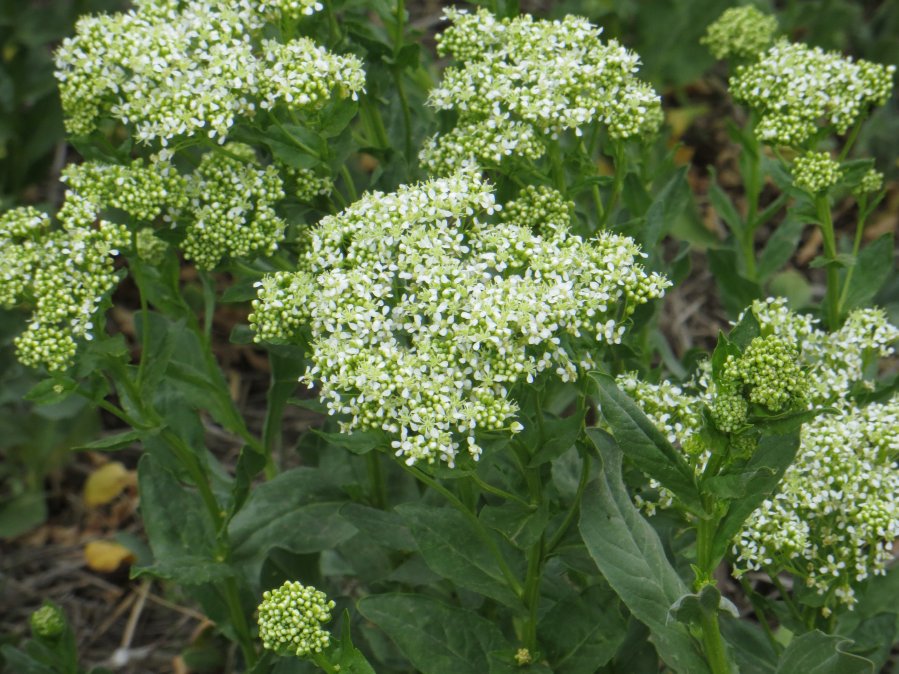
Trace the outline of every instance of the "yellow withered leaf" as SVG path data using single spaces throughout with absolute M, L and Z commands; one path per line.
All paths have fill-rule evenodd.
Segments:
M 102 466 L 89 475 L 84 486 L 83 498 L 86 506 L 98 506 L 111 502 L 128 486 L 134 483 L 133 471 L 129 471 L 121 462 L 111 462 Z
M 96 540 L 87 543 L 84 549 L 84 558 L 88 567 L 95 571 L 108 573 L 116 570 L 124 563 L 133 561 L 134 557 L 131 551 L 118 543 L 111 541 Z

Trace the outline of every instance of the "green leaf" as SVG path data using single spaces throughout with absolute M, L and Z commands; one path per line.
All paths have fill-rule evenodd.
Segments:
M 670 608 L 669 614 L 673 620 L 689 625 L 700 625 L 704 616 L 713 616 L 716 620 L 719 613 L 729 614 L 734 618 L 739 618 L 739 610 L 731 601 L 721 595 L 720 591 L 714 585 L 704 585 L 699 593 L 687 594 L 679 598 Z
M 520 549 L 525 550 L 535 543 L 545 531 L 549 518 L 548 506 L 545 502 L 538 508 L 514 502 L 509 502 L 496 506 L 484 506 L 479 513 L 479 518 L 487 526 L 499 532 L 511 543 Z
M 484 674 L 489 671 L 488 654 L 508 646 L 495 623 L 480 616 L 474 612 L 450 606 L 430 597 L 420 595 L 384 594 L 365 597 L 358 603 L 358 610 L 364 617 L 377 625 L 392 639 L 418 672 L 425 674 Z
M 684 210 L 693 198 L 686 177 L 689 166 L 682 166 L 660 190 L 646 214 L 646 220 L 643 230 L 643 237 L 644 249 L 652 250 L 656 245 L 669 231 L 672 223 Z
M 772 415 L 758 416 L 750 416 L 750 423 L 757 428 L 768 434 L 776 435 L 792 433 L 799 430 L 801 426 L 823 415 L 835 412 L 835 408 L 816 408 L 816 409 Z
M 754 300 L 760 298 L 761 290 L 756 283 L 742 276 L 738 271 L 739 267 L 737 255 L 734 251 L 726 249 L 710 249 L 707 253 L 710 269 L 717 282 L 722 302 L 731 316 L 736 316 Z
M 331 446 L 344 448 L 355 454 L 362 455 L 374 450 L 388 450 L 390 446 L 389 435 L 379 430 L 355 431 L 351 433 L 338 433 L 321 431 L 317 429 L 312 429 L 315 434 L 328 442 Z
M 352 644 L 350 628 L 351 623 L 349 611 L 345 610 L 343 616 L 341 638 L 333 648 L 333 652 L 329 654 L 329 661 L 338 668 L 341 674 L 375 674 L 375 671 L 362 653 Z
M 540 448 L 529 463 L 529 467 L 536 467 L 554 460 L 573 446 L 583 430 L 585 414 L 585 409 L 565 417 L 556 417 L 548 413 L 544 413 L 543 430 L 543 436 L 540 440 Z
M 634 616 L 649 627 L 651 641 L 665 663 L 675 671 L 685 674 L 707 674 L 709 670 L 698 646 L 684 626 L 668 620 L 669 609 L 688 589 L 669 562 L 657 533 L 633 505 L 621 477 L 622 452 L 615 443 L 609 442 L 598 429 L 588 429 L 588 434 L 600 450 L 604 464 L 602 476 L 587 485 L 580 510 L 579 528 L 587 549 L 600 571 Z
M 759 336 L 761 332 L 761 328 L 756 316 L 752 310 L 746 310 L 738 324 L 732 329 L 728 336 L 729 341 L 731 342 L 741 350 L 745 350 L 753 339 Z
M 724 498 L 733 499 L 726 514 L 718 526 L 713 541 L 713 554 L 716 559 L 723 557 L 733 537 L 742 527 L 746 519 L 763 501 L 774 493 L 787 467 L 792 463 L 799 446 L 799 435 L 797 431 L 786 435 L 774 435 L 762 437 L 754 454 L 747 462 L 729 467 L 717 476 L 706 481 L 702 487 Z
M 589 374 L 597 384 L 596 389 L 602 415 L 606 419 L 619 446 L 623 448 L 629 461 L 673 492 L 684 505 L 698 513 L 704 511 L 692 469 L 686 462 L 681 453 L 672 446 L 664 436 L 629 397 L 617 388 L 613 379 L 607 375 L 596 373 Z M 592 437 L 596 438 L 596 429 L 588 429 Z
M 790 308 L 797 310 L 809 305 L 812 299 L 812 289 L 806 277 L 796 270 L 789 269 L 775 275 L 770 281 L 768 287 L 769 293 L 773 296 L 783 297 L 787 299 Z
M 140 497 L 140 508 L 145 530 L 155 559 L 153 566 L 135 569 L 135 575 L 146 573 L 172 580 L 184 585 L 194 585 L 225 577 L 230 574 L 230 569 L 215 560 L 216 540 L 215 527 L 198 493 L 184 486 L 150 454 L 144 454 L 138 465 L 138 482 Z
M 88 443 L 73 447 L 71 451 L 113 451 L 127 447 L 142 440 L 145 435 L 149 434 L 155 434 L 159 429 L 154 429 L 154 431 L 140 431 L 132 430 L 109 435 Z
M 597 584 L 579 593 L 573 593 L 559 601 L 541 617 L 538 630 L 542 642 L 545 646 L 552 669 L 556 674 L 592 674 L 611 661 L 627 634 L 627 619 L 621 614 L 618 601 L 609 588 Z
M 817 629 L 793 639 L 781 656 L 775 674 L 870 674 L 874 674 L 873 663 L 869 660 L 846 652 L 846 646 L 851 645 L 851 641 L 843 637 L 825 634 Z
M 27 392 L 23 398 L 41 404 L 55 404 L 67 399 L 74 393 L 78 386 L 78 384 L 75 380 L 68 377 L 60 376 L 42 380 Z
M 262 564 L 271 548 L 278 547 L 297 553 L 312 553 L 333 548 L 354 535 L 357 529 L 338 514 L 344 504 L 341 493 L 320 470 L 302 467 L 284 472 L 268 482 L 253 489 L 243 508 L 234 517 L 228 525 L 234 563 L 245 566 L 250 583 L 258 584 Z
M 472 533 L 472 522 L 456 509 L 412 504 L 404 504 L 395 508 L 408 525 L 429 568 L 436 573 L 460 586 L 494 599 L 508 606 L 520 607 L 520 600 L 508 586 L 497 559 L 491 554 L 490 547 Z
M 44 523 L 47 518 L 47 509 L 45 496 L 42 490 L 26 491 L 16 496 L 0 502 L 0 539 L 17 537 Z
M 711 358 L 712 372 L 712 377 L 716 384 L 722 384 L 722 379 L 724 366 L 730 356 L 738 359 L 741 354 L 741 349 L 734 343 L 729 338 L 724 332 L 719 330 L 716 346 Z
M 743 230 L 744 226 L 743 219 L 737 211 L 727 193 L 719 186 L 714 169 L 710 167 L 709 193 L 708 194 L 710 202 L 715 211 L 724 221 L 732 233 L 737 234 Z
M 383 547 L 394 550 L 409 552 L 417 550 L 416 542 L 402 518 L 395 511 L 386 511 L 351 502 L 343 505 L 338 513 L 363 534 L 367 534 L 370 538 Z
M 896 270 L 893 259 L 893 239 L 892 234 L 886 234 L 873 242 L 860 252 L 851 277 L 845 302 L 844 309 L 850 309 L 867 305 L 877 292 Z
M 720 621 L 721 630 L 727 644 L 731 647 L 730 651 L 739 668 L 740 674 L 773 674 L 777 665 L 778 655 L 767 636 L 759 625 L 748 620 L 733 620 L 725 619 Z

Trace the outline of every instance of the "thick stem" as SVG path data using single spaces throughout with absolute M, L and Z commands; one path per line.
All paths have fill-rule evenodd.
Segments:
M 847 301 L 850 284 L 855 268 L 863 237 L 864 228 L 869 211 L 867 196 L 862 195 L 859 200 L 858 218 L 853 245 L 852 253 L 854 264 L 848 268 L 843 284 L 838 304 L 838 309 L 841 316 L 846 301 Z
M 411 158 L 413 152 L 412 133 L 412 116 L 403 81 L 403 73 L 401 68 L 395 65 L 392 70 L 396 89 L 401 104 L 404 126 L 405 153 L 408 162 Z M 405 6 L 405 0 L 397 0 L 395 14 L 395 31 L 393 37 L 393 58 L 397 59 L 403 47 L 406 15 Z
M 713 674 L 731 674 L 732 670 L 730 666 L 720 631 L 717 612 L 710 613 L 702 612 L 701 623 L 704 649 L 708 663 Z
M 382 510 L 386 509 L 388 501 L 388 495 L 379 453 L 375 451 L 370 451 L 366 455 L 367 466 L 371 488 L 371 501 L 373 506 Z
M 244 610 L 240 602 L 238 588 L 235 578 L 231 577 L 225 580 L 222 585 L 223 592 L 228 608 L 230 619 L 238 638 L 240 647 L 244 657 L 246 669 L 250 670 L 256 664 L 257 655 Z
M 837 264 L 837 252 L 835 234 L 828 197 L 824 194 L 817 194 L 815 200 L 819 223 L 821 228 L 824 252 L 827 263 L 826 268 L 826 279 L 825 316 L 827 325 L 830 330 L 838 329 L 840 320 L 839 299 L 839 274 Z
M 619 140 L 613 140 L 614 160 L 614 172 L 612 190 L 602 218 L 600 222 L 600 228 L 603 229 L 607 226 L 609 219 L 616 206 L 621 193 L 626 172 L 626 155 L 624 144 Z

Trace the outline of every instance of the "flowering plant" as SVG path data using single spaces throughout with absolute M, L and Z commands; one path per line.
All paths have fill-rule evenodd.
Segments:
M 749 6 L 728 10 L 701 39 L 716 57 L 735 60 L 728 92 L 746 111 L 732 127 L 743 185 L 729 190 L 686 162 L 671 135 L 680 109 L 639 74 L 641 58 L 585 17 L 534 18 L 507 1 L 475 10 L 445 9 L 432 58 L 422 53 L 404 1 L 306 0 L 138 0 L 130 11 L 84 16 L 54 55 L 66 128 L 83 159 L 61 169 L 60 204 L 19 206 L 0 215 L 0 304 L 22 323 L 8 331 L 18 364 L 34 373 L 28 400 L 55 406 L 74 399 L 103 412 L 110 431 L 80 448 L 133 456 L 146 546 L 136 546 L 132 575 L 167 584 L 205 615 L 224 671 L 465 674 L 637 672 L 874 672 L 897 637 L 897 610 L 871 598 L 895 583 L 891 545 L 899 532 L 897 379 L 887 372 L 899 334 L 891 301 L 892 243 L 884 237 L 863 247 L 865 224 L 890 182 L 869 160 L 848 158 L 862 123 L 891 93 L 893 68 L 777 38 L 778 21 Z M 33 640 L 0 648 L 6 666 L 78 673 L 75 635 L 58 606 L 49 603 L 32 614 Z M 691 351 L 670 346 L 692 309 L 669 320 L 707 260 L 732 323 L 716 321 L 717 303 L 699 298 L 718 340 Z M 802 277 L 818 294 L 774 293 L 806 223 L 818 226 L 824 253 Z M 854 239 L 841 248 L 833 214 L 839 199 L 858 210 Z M 696 205 L 708 200 L 729 229 L 719 240 L 700 225 Z

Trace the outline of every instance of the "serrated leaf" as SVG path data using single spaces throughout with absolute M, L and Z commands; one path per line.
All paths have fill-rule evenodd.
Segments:
M 622 453 L 618 446 L 597 435 L 597 429 L 589 429 L 588 434 L 597 444 L 603 459 L 603 472 L 599 478 L 587 485 L 580 510 L 579 528 L 587 549 L 600 571 L 634 616 L 649 627 L 651 641 L 665 663 L 675 671 L 685 674 L 708 674 L 709 670 L 701 651 L 685 627 L 668 621 L 668 610 L 688 589 L 669 562 L 656 532 L 632 504 L 621 476 Z
M 392 639 L 420 674 L 484 674 L 489 671 L 488 653 L 509 647 L 495 623 L 480 616 L 475 612 L 450 606 L 430 597 L 420 595 L 384 594 L 365 597 L 358 603 L 358 610 L 364 617 L 377 625 Z
M 628 460 L 641 470 L 673 492 L 682 504 L 698 513 L 704 511 L 692 469 L 679 451 L 675 449 L 635 403 L 617 387 L 610 376 L 591 372 L 590 377 L 595 381 L 600 411 L 608 423 L 619 446 L 624 448 Z

